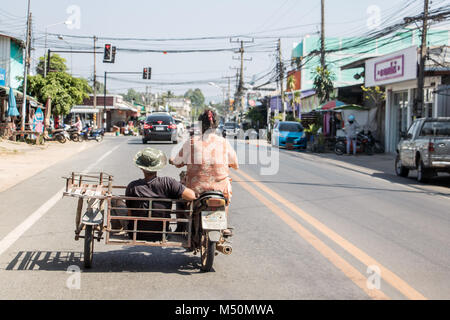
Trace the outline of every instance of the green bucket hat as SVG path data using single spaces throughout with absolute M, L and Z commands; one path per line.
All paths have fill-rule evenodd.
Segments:
M 136 166 L 146 171 L 153 172 L 158 171 L 164 168 L 167 164 L 167 158 L 166 154 L 162 151 L 157 149 L 151 148 L 147 148 L 140 151 L 135 155 L 134 160 Z

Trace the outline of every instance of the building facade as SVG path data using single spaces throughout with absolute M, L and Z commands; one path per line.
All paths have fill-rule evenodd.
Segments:
M 191 100 L 186 98 L 169 98 L 171 99 L 167 99 L 167 105 L 169 108 L 169 112 L 172 107 L 172 111 L 175 112 L 177 117 L 182 117 L 185 119 L 190 119 L 191 111 L 192 107 Z
M 16 78 L 23 77 L 24 73 L 24 68 L 23 43 L 21 40 L 5 35 L 0 34 L 0 86 L 9 87 L 16 89 L 21 85 L 21 81 Z
M 417 46 L 411 46 L 411 47 L 365 61 L 365 86 L 368 87 L 380 86 L 385 88 L 386 98 L 385 127 L 385 150 L 392 153 L 395 152 L 402 132 L 406 132 L 416 118 L 425 117 L 433 117 L 443 115 L 450 106 L 444 105 L 448 101 L 441 98 L 440 89 L 442 92 L 443 86 L 450 85 L 450 68 L 445 68 L 441 67 L 434 62 L 446 56 L 446 46 L 442 46 L 440 54 L 433 59 L 428 59 L 425 69 L 424 90 L 424 105 L 422 110 L 415 109 L 418 85 L 418 74 L 419 50 Z M 429 48 L 430 51 L 437 48 Z

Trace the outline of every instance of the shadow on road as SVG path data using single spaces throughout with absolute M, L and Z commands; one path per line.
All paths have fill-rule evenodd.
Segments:
M 16 256 L 7 266 L 4 270 L 11 271 L 67 271 L 70 266 L 78 266 L 84 272 L 94 273 L 117 272 L 147 272 L 174 273 L 182 275 L 191 275 L 196 273 L 200 273 L 200 258 L 191 254 L 186 254 L 185 250 L 181 248 L 151 248 L 140 246 L 134 247 L 125 247 L 120 250 L 101 252 L 94 252 L 93 265 L 91 269 L 83 269 L 83 253 L 70 251 L 19 251 Z

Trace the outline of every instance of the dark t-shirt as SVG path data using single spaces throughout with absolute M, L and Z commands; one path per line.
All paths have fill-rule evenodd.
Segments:
M 186 187 L 173 178 L 167 177 L 156 177 L 149 181 L 142 179 L 132 181 L 127 187 L 125 196 L 129 197 L 150 198 L 176 199 L 180 199 Z M 148 208 L 148 201 L 139 201 L 127 200 L 127 208 Z M 170 208 L 170 202 L 158 202 L 165 207 Z M 161 207 L 155 202 L 154 208 L 159 208 Z
M 185 189 L 185 186 L 175 179 L 168 177 L 156 177 L 149 181 L 142 179 L 132 181 L 127 187 L 125 195 L 127 197 L 150 198 L 173 199 L 180 199 Z M 145 230 L 162 231 L 163 222 L 151 221 L 138 221 L 137 230 Z M 127 200 L 126 204 L 128 208 L 132 208 L 149 209 L 149 201 Z M 138 232 L 137 237 L 138 240 L 156 241 L 161 241 L 161 234 L 151 234 Z M 171 202 L 161 202 L 153 201 L 153 209 L 171 209 Z M 152 210 L 152 217 L 159 217 L 170 218 L 170 211 L 164 211 Z M 131 212 L 133 216 L 147 217 L 149 212 L 145 210 L 135 210 Z M 132 231 L 133 227 L 130 223 L 129 227 Z M 130 233 L 130 237 L 133 237 L 132 233 Z M 166 228 L 168 228 L 168 224 L 166 224 Z

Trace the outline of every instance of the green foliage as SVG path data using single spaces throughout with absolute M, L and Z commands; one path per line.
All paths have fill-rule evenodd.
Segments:
M 329 71 L 327 67 L 322 68 L 321 66 L 318 66 L 314 72 L 313 71 L 314 77 L 313 86 L 319 99 L 321 104 L 331 100 L 334 89 L 333 80 L 334 82 L 334 76 L 331 71 Z
M 190 89 L 185 93 L 184 97 L 190 99 L 192 104 L 195 108 L 202 109 L 203 109 L 205 101 L 205 98 L 201 90 L 197 88 L 197 89 L 194 90 Z
M 257 107 L 252 107 L 254 108 L 250 108 L 248 112 L 246 113 L 245 117 L 250 120 L 254 123 L 261 122 L 265 119 L 264 118 L 262 114 L 258 109 Z
M 309 127 L 304 130 L 306 134 L 307 133 L 308 133 L 312 135 L 316 135 L 318 131 L 320 128 L 320 126 L 318 124 L 314 123 L 315 124 L 310 124 Z
M 65 72 L 50 72 L 45 79 L 42 75 L 30 76 L 28 79 L 28 85 L 30 94 L 38 99 L 41 103 L 45 104 L 48 98 L 52 98 L 52 113 L 55 115 L 67 115 L 74 105 L 82 103 L 84 99 L 89 97 L 88 94 L 92 92 L 92 90 L 87 81 L 87 80 L 73 77 Z
M 377 106 L 381 104 L 386 98 L 385 92 L 378 86 L 368 88 L 364 86 L 361 86 L 362 91 L 363 90 L 365 99 L 373 102 Z
M 131 88 L 129 90 L 128 88 L 127 94 L 121 94 L 124 100 L 128 102 L 132 103 L 133 101 L 140 104 L 145 104 L 145 102 L 143 98 L 143 93 L 140 93 Z
M 51 54 L 49 73 L 54 72 L 65 72 L 67 71 L 66 60 L 57 54 L 55 53 L 56 54 Z M 45 62 L 45 58 L 40 56 L 39 61 L 36 70 L 37 74 L 44 76 Z

